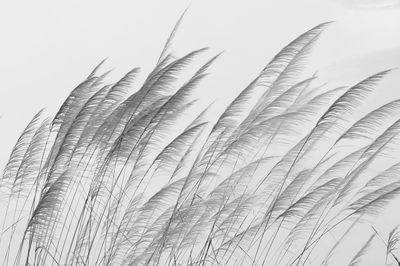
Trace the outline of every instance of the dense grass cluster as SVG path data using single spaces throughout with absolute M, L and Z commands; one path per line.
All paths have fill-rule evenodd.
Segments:
M 106 74 L 99 74 L 99 66 L 74 89 L 53 118 L 42 118 L 41 112 L 34 116 L 19 138 L 12 152 L 1 179 L 1 221 L 0 265 L 210 265 L 246 265 L 257 264 L 278 265 L 329 264 L 336 250 L 356 226 L 366 222 L 369 215 L 375 215 L 400 192 L 400 100 L 394 100 L 360 118 L 355 113 L 387 72 L 378 73 L 352 86 L 331 89 L 318 85 L 315 77 L 299 80 L 304 60 L 326 25 L 322 24 L 303 34 L 283 49 L 231 103 L 214 122 L 210 122 L 209 108 L 197 113 L 192 93 L 206 75 L 217 56 L 207 61 L 187 78 L 184 74 L 207 49 L 200 49 L 178 58 L 169 53 L 169 39 L 154 69 L 136 92 L 129 94 L 138 74 L 136 67 L 115 84 L 104 85 Z M 400 236 L 395 228 L 388 237 L 379 239 L 374 231 L 365 244 L 354 250 L 350 264 L 357 265 L 374 241 L 384 245 L 387 251 L 382 257 L 388 263 L 396 262 L 395 248 Z

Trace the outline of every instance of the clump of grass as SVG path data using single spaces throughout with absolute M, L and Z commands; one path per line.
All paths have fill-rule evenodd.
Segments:
M 199 86 L 218 56 L 212 57 L 185 79 L 184 73 L 207 49 L 200 49 L 177 58 L 169 52 L 173 31 L 155 67 L 136 92 L 129 94 L 139 72 L 136 67 L 114 84 L 103 85 L 108 74 L 99 73 L 100 65 L 72 91 L 53 118 L 42 118 L 42 111 L 35 115 L 16 143 L 1 179 L 2 201 L 6 213 L 2 216 L 0 252 L 3 265 L 17 264 L 36 265 L 173 265 L 238 264 L 299 265 L 310 261 L 329 264 L 332 255 L 352 229 L 365 222 L 368 216 L 375 215 L 400 192 L 399 170 L 400 163 L 394 154 L 399 151 L 400 115 L 400 100 L 395 100 L 367 114 L 359 120 L 354 118 L 360 107 L 388 71 L 381 72 L 351 86 L 331 89 L 319 85 L 316 77 L 299 80 L 306 58 L 315 42 L 328 24 L 322 24 L 306 32 L 281 50 L 213 122 L 208 121 L 210 107 L 196 114 L 192 92 Z M 375 233 L 348 259 L 351 264 L 358 264 L 376 238 Z M 387 254 L 382 255 L 383 260 L 393 259 L 398 236 L 393 230 L 387 244 Z M 389 166 L 369 174 L 381 159 L 390 162 Z M 184 113 L 193 115 L 193 119 L 182 126 Z M 339 234 L 345 230 L 337 240 L 332 240 L 331 233 Z

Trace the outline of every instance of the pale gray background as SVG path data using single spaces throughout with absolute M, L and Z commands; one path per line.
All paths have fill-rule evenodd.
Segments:
M 135 1 L 131 0 L 103 1 L 53 1 L 49 0 L 27 1 L 0 1 L 0 127 L 0 163 L 4 161 L 19 133 L 34 113 L 43 107 L 48 107 L 50 114 L 56 109 L 74 86 L 78 84 L 101 59 L 109 57 L 107 68 L 115 68 L 112 77 L 116 78 L 135 66 L 144 67 L 143 74 L 153 66 L 166 39 L 175 22 L 184 9 L 190 8 L 172 48 L 182 54 L 198 47 L 211 46 L 216 53 L 225 49 L 225 54 L 218 62 L 208 89 L 212 88 L 214 97 L 232 95 L 245 86 L 278 50 L 302 32 L 322 22 L 334 20 L 335 24 L 323 35 L 316 48 L 309 67 L 310 73 L 317 69 L 329 81 L 355 81 L 384 68 L 398 67 L 400 56 L 400 9 L 396 8 L 398 0 L 350 0 L 346 1 L 296 0 L 282 0 L 238 1 L 226 0 L 178 1 Z M 392 8 L 357 8 L 365 4 L 372 5 L 392 4 Z M 392 87 L 392 98 L 398 89 Z
M 109 57 L 104 69 L 115 68 L 110 77 L 116 79 L 132 68 L 138 66 L 143 67 L 142 77 L 154 66 L 164 43 L 175 22 L 185 9 L 190 7 L 172 47 L 180 55 L 197 48 L 209 45 L 215 53 L 225 51 L 214 67 L 213 72 L 202 88 L 202 97 L 209 100 L 217 98 L 221 104 L 230 99 L 249 82 L 277 51 L 298 35 L 321 22 L 336 21 L 324 34 L 315 49 L 308 68 L 309 73 L 319 70 L 320 80 L 343 84 L 350 84 L 378 71 L 400 66 L 400 12 L 398 0 L 330 0 L 271 0 L 249 1 L 216 0 L 180 1 L 139 1 L 127 0 L 101 1 L 63 0 L 9 1 L 1 0 L 0 8 L 0 167 L 4 165 L 14 143 L 33 114 L 43 107 L 47 107 L 47 113 L 52 114 L 76 85 L 85 78 L 94 66 L 103 58 Z M 388 100 L 400 97 L 400 70 L 388 77 L 371 103 L 371 107 Z M 389 221 L 387 230 L 399 222 L 398 208 L 383 220 Z

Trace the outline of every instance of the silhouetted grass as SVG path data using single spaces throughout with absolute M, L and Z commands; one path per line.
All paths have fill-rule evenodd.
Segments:
M 316 40 L 328 24 L 322 24 L 303 34 L 283 49 L 213 122 L 208 108 L 196 114 L 192 92 L 201 84 L 218 55 L 207 61 L 186 80 L 183 72 L 192 69 L 192 62 L 205 53 L 207 49 L 200 49 L 178 58 L 168 52 L 173 32 L 154 69 L 135 93 L 128 94 L 138 74 L 136 67 L 114 84 L 104 85 L 107 74 L 99 73 L 100 65 L 78 86 L 74 89 L 53 118 L 42 118 L 41 112 L 35 115 L 16 143 L 1 179 L 2 202 L 5 212 L 2 216 L 0 252 L 3 265 L 146 265 L 265 264 L 270 265 L 329 264 L 334 253 L 350 236 L 352 230 L 383 209 L 400 191 L 399 135 L 400 131 L 400 100 L 395 100 L 369 113 L 357 121 L 355 113 L 388 71 L 376 74 L 352 86 L 330 89 L 319 85 L 316 77 L 298 80 L 307 56 Z M 387 246 L 386 262 L 396 262 L 395 247 L 400 238 L 396 228 L 386 240 L 371 229 L 364 245 L 354 248 L 350 264 L 357 265 L 374 241 Z M 188 122 L 181 116 L 186 113 L 192 115 L 193 120 Z M 378 168 L 380 161 L 385 161 L 388 166 Z

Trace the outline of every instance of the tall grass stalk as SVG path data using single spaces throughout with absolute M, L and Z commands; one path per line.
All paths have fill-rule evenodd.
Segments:
M 106 84 L 107 73 L 100 73 L 101 64 L 71 92 L 54 117 L 46 119 L 40 111 L 24 130 L 12 151 L 0 183 L 2 201 L 0 256 L 2 265 L 264 265 L 330 264 L 340 246 L 345 244 L 354 229 L 365 224 L 400 193 L 400 163 L 398 155 L 400 150 L 400 100 L 395 100 L 358 118 L 362 105 L 389 71 L 378 73 L 348 87 L 332 88 L 320 85 L 316 76 L 301 80 L 306 59 L 317 39 L 329 23 L 322 24 L 304 33 L 280 51 L 222 112 L 213 121 L 212 105 L 199 112 L 193 94 L 220 55 L 205 60 L 207 49 L 200 49 L 177 58 L 169 50 L 179 22 L 167 42 L 154 68 L 137 90 L 132 93 L 139 71 L 136 67 L 114 84 Z M 369 227 L 368 238 L 352 251 L 348 264 L 358 265 L 374 243 L 385 244 L 386 254 L 382 254 L 382 263 L 396 262 L 397 229 L 392 230 L 387 240 Z

